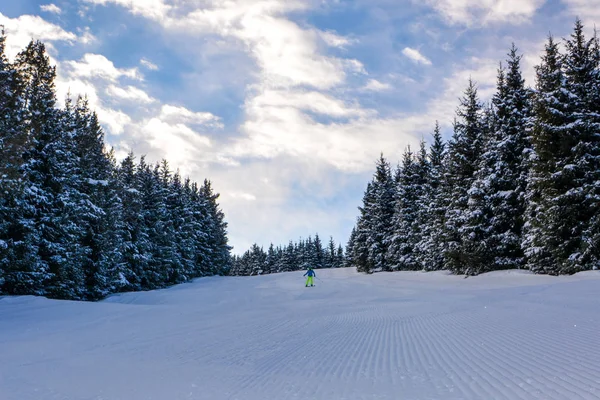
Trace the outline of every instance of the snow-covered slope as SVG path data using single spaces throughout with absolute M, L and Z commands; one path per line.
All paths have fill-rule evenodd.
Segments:
M 302 272 L 257 277 L 207 278 L 162 291 L 122 294 L 94 304 L 21 297 L 0 299 L 0 400 L 68 400 L 208 399 L 271 400 L 294 399 L 490 399 L 600 399 L 600 273 L 585 273 L 570 277 L 542 277 L 516 271 L 494 273 L 466 279 L 441 273 L 388 273 L 365 276 L 350 270 L 318 271 L 317 288 L 303 288 Z

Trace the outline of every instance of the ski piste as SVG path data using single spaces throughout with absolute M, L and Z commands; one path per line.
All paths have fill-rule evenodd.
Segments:
M 249 277 L 208 277 L 162 290 L 114 295 L 98 303 L 58 301 L 29 296 L 0 298 L 0 396 L 1 400 L 156 399 L 229 400 L 301 399 L 402 400 L 414 399 L 475 400 L 532 400 L 598 399 L 600 395 L 600 317 L 600 272 L 591 272 L 559 277 L 538 276 L 522 271 L 499 272 L 465 278 L 444 273 L 400 272 L 363 275 L 353 269 L 317 270 L 324 282 L 317 291 L 307 291 L 298 281 L 301 274 L 295 272 Z

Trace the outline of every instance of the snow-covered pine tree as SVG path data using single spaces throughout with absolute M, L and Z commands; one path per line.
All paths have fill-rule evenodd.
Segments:
M 186 281 L 195 277 L 195 263 L 194 265 L 195 254 L 197 250 L 196 243 L 194 239 L 195 231 L 199 226 L 195 223 L 193 214 L 191 194 L 191 181 L 187 177 L 182 183 L 182 178 L 178 169 L 173 177 L 172 185 L 170 193 L 174 194 L 174 208 L 172 212 L 174 216 L 174 230 L 177 236 L 177 240 L 175 244 L 179 265 L 176 280 Z
M 349 237 L 346 247 L 344 263 L 344 267 L 355 267 L 356 265 L 353 257 L 355 245 L 356 237 L 356 226 L 354 226 Z
M 367 240 L 369 239 L 371 232 L 371 217 L 374 201 L 373 186 L 372 182 L 368 182 L 363 198 L 363 205 L 359 209 L 360 214 L 357 220 L 354 239 L 352 244 L 351 259 L 358 272 L 372 273 L 374 268 L 371 260 L 369 257 L 369 250 Z
M 228 243 L 227 230 L 227 223 L 225 220 L 225 216 L 219 205 L 218 200 L 220 194 L 213 191 L 211 182 L 205 179 L 203 184 L 200 189 L 200 192 L 206 201 L 208 220 L 209 224 L 207 234 L 207 244 L 211 255 L 210 260 L 211 266 L 210 274 L 226 274 L 229 268 L 231 247 Z
M 5 54 L 6 39 L 3 29 L 0 33 L 0 191 L 0 294 L 28 294 L 35 290 L 41 290 L 40 286 L 36 287 L 39 282 L 31 275 L 34 267 L 37 263 L 37 246 L 35 246 L 33 226 L 27 223 L 25 217 L 34 215 L 33 205 L 25 201 L 25 187 L 21 168 L 24 162 L 23 157 L 29 143 L 23 123 L 22 100 L 23 85 L 15 68 L 8 60 Z
M 520 62 L 521 58 L 514 44 L 508 55 L 506 72 L 501 66 L 499 71 L 498 90 L 493 99 L 495 114 L 494 123 L 483 153 L 479 169 L 475 175 L 475 180 L 469 192 L 467 219 L 462 231 L 464 252 L 467 256 L 465 262 L 465 274 L 477 274 L 493 270 L 523 268 L 525 262 L 523 253 L 520 245 L 526 204 L 525 195 L 528 175 L 527 156 L 530 150 L 527 128 L 531 114 L 530 94 L 521 75 Z
M 436 121 L 433 137 L 433 142 L 429 151 L 429 162 L 430 170 L 427 187 L 428 193 L 426 196 L 427 204 L 422 204 L 424 215 L 421 240 L 417 245 L 419 252 L 419 262 L 424 269 L 430 271 L 442 269 L 444 264 L 443 251 L 443 230 L 445 215 L 445 206 L 443 201 L 442 182 L 445 152 L 445 145 L 443 141 L 439 124 Z
M 194 244 L 194 256 L 193 260 L 194 270 L 193 277 L 199 277 L 211 274 L 211 250 L 209 246 L 210 216 L 208 210 L 208 201 L 201 192 L 197 182 L 192 182 L 190 189 L 191 210 L 193 221 L 191 227 L 192 236 Z
M 428 226 L 431 222 L 431 213 L 430 209 L 432 201 L 432 196 L 431 179 L 432 169 L 425 141 L 421 139 L 419 152 L 416 159 L 416 177 L 415 188 L 417 199 L 417 208 L 416 219 L 412 229 L 414 256 L 419 269 L 426 270 L 428 265 L 427 258 L 427 254 L 428 250 L 426 244 L 431 233 Z
M 173 175 L 167 160 L 163 159 L 160 163 L 155 166 L 154 175 L 157 182 L 157 196 L 161 200 L 160 211 L 160 218 L 158 224 L 159 228 L 153 241 L 156 246 L 156 253 L 154 259 L 161 265 L 164 270 L 164 280 L 162 284 L 171 283 L 179 283 L 181 278 L 182 264 L 178 253 L 176 244 L 179 239 L 178 234 L 175 230 L 175 221 L 173 217 L 176 212 L 179 201 L 176 196 L 172 191 L 173 187 Z
M 387 258 L 388 249 L 393 228 L 392 221 L 394 211 L 395 185 L 389 164 L 382 153 L 376 165 L 376 171 L 370 186 L 372 193 L 373 199 L 367 216 L 369 229 L 366 238 L 366 245 L 368 249 L 368 262 L 372 271 L 386 271 L 390 270 L 390 264 Z
M 267 254 L 265 261 L 265 269 L 264 273 L 267 274 L 276 273 L 277 271 L 277 267 L 278 255 L 273 243 L 271 243 L 268 249 Z
M 600 167 L 598 159 L 599 152 L 598 137 L 598 68 L 599 60 L 597 39 L 586 40 L 583 31 L 583 24 L 577 19 L 573 35 L 566 42 L 566 55 L 561 55 L 553 38 L 549 39 L 541 65 L 536 68 L 537 80 L 534 108 L 535 114 L 532 140 L 535 152 L 532 158 L 528 190 L 528 205 L 526 217 L 526 234 L 522 245 L 528 257 L 528 265 L 531 270 L 538 273 L 559 274 L 572 273 L 597 266 L 598 251 L 595 233 L 598 215 L 598 175 Z
M 324 268 L 335 268 L 336 266 L 336 248 L 335 243 L 332 236 L 330 236 L 330 240 L 329 240 L 325 256 Z
M 23 116 L 22 111 L 23 104 L 21 94 L 23 91 L 23 84 L 15 68 L 8 60 L 5 53 L 6 41 L 6 37 L 2 28 L 0 34 L 0 147 L 0 181 L 2 184 L 1 188 L 13 188 L 18 185 L 19 178 L 22 178 L 20 168 L 23 163 L 23 157 L 27 144 L 27 136 L 22 123 Z
M 90 111 L 86 99 L 79 98 L 74 109 L 70 109 L 70 99 L 67 100 L 67 109 L 65 110 L 64 129 L 70 132 L 71 146 L 75 164 L 68 179 L 77 199 L 75 209 L 73 213 L 76 217 L 76 236 L 71 239 L 77 244 L 75 252 L 85 276 L 85 297 L 91 299 L 99 299 L 120 289 L 119 263 L 121 259 L 117 237 L 118 224 L 120 220 L 121 206 L 114 177 L 115 167 L 114 162 L 104 150 L 104 134 L 96 114 Z
M 146 261 L 146 267 L 142 272 L 142 290 L 149 290 L 162 287 L 167 278 L 168 264 L 165 264 L 161 253 L 163 246 L 163 224 L 167 217 L 160 174 L 160 167 L 157 163 L 154 167 L 145 162 L 144 156 L 142 157 L 139 164 L 137 174 L 139 178 L 139 190 L 141 195 L 142 205 L 141 214 L 143 218 L 142 229 L 147 239 L 144 250 Z
M 310 266 L 315 269 L 320 269 L 324 268 L 325 254 L 324 247 L 323 249 L 323 244 L 317 232 L 315 236 L 312 247 L 312 255 L 310 263 Z
M 570 274 L 600 266 L 600 234 L 598 222 L 600 211 L 600 56 L 598 39 L 596 35 L 590 39 L 585 39 L 583 22 L 577 18 L 573 34 L 565 43 L 564 71 L 566 91 L 569 95 L 569 104 L 571 123 L 568 127 L 568 143 L 570 150 L 557 164 L 555 175 L 558 186 L 558 195 L 555 199 L 555 212 L 561 216 L 562 222 L 558 230 L 562 240 L 558 244 L 554 255 L 558 262 L 560 274 Z
M 265 271 L 266 260 L 267 256 L 262 247 L 258 246 L 257 244 L 253 244 L 251 248 L 249 253 L 250 259 L 249 261 L 250 267 L 249 275 L 262 275 Z
M 167 189 L 168 196 L 166 204 L 167 206 L 167 212 L 171 221 L 171 226 L 172 232 L 171 243 L 173 259 L 172 264 L 172 270 L 169 279 L 170 283 L 178 283 L 185 282 L 193 276 L 193 255 L 195 251 L 189 226 L 191 214 L 189 207 L 189 200 L 186 194 L 179 170 L 173 174 Z
M 133 153 L 129 153 L 121 162 L 117 172 L 117 188 L 122 204 L 120 240 L 121 268 L 124 275 L 122 280 L 126 282 L 125 290 L 143 290 L 144 272 L 148 268 L 149 252 L 149 238 L 144 225 L 143 206 L 143 200 L 141 190 L 141 181 Z M 145 161 L 143 157 L 140 161 L 140 168 L 145 168 Z
M 128 283 L 125 278 L 125 266 L 123 254 L 124 250 L 122 239 L 124 231 L 123 215 L 124 211 L 122 198 L 123 192 L 120 185 L 118 172 L 119 168 L 114 149 L 112 147 L 106 154 L 110 168 L 110 173 L 108 179 L 108 185 L 102 188 L 107 190 L 102 193 L 104 204 L 104 224 L 103 235 L 107 236 L 105 243 L 111 250 L 110 250 L 106 259 L 113 266 L 109 274 L 112 281 L 110 285 L 112 292 L 119 292 L 124 290 Z
M 472 185 L 475 173 L 478 168 L 485 137 L 482 120 L 482 106 L 479 99 L 475 83 L 469 79 L 469 84 L 462 99 L 457 112 L 457 118 L 454 124 L 454 134 L 448 145 L 447 165 L 444 186 L 448 191 L 444 194 L 447 198 L 447 206 L 445 218 L 444 236 L 445 244 L 444 249 L 445 267 L 455 273 L 464 273 L 466 257 L 462 250 L 461 231 L 465 222 L 468 203 L 468 191 Z
M 419 169 L 414 155 L 409 146 L 404 153 L 401 169 L 397 176 L 399 176 L 399 184 L 397 188 L 397 193 L 394 205 L 394 213 L 392 219 L 392 224 L 393 228 L 387 255 L 391 270 L 418 270 L 419 266 L 415 257 L 414 250 L 418 236 L 416 228 L 418 211 L 419 191 L 419 184 L 420 180 Z
M 295 253 L 297 258 L 298 264 L 298 268 L 302 270 L 308 268 L 308 260 L 312 245 L 312 238 L 310 235 L 306 240 L 301 238 L 297 244 L 295 244 Z
M 77 257 L 71 257 L 74 216 L 64 210 L 73 211 L 73 201 L 78 196 L 72 196 L 68 180 L 72 170 L 74 158 L 69 147 L 69 136 L 61 130 L 61 114 L 55 107 L 55 98 L 54 81 L 56 74 L 55 67 L 51 66 L 43 43 L 32 41 L 23 51 L 18 54 L 15 62 L 19 74 L 24 84 L 24 91 L 22 95 L 25 104 L 24 115 L 24 123 L 30 142 L 24 155 L 23 169 L 27 187 L 25 200 L 29 204 L 23 208 L 34 212 L 22 218 L 30 226 L 35 226 L 28 242 L 37 247 L 38 258 L 22 275 L 21 283 L 29 281 L 31 292 L 61 298 L 82 298 L 84 274 L 77 265 Z
M 299 269 L 297 256 L 296 255 L 296 250 L 293 242 L 291 240 L 288 245 L 284 250 L 280 264 L 277 271 L 284 272 L 294 271 Z
M 338 244 L 334 268 L 341 268 L 345 266 L 346 265 L 344 252 L 343 248 L 341 244 Z
M 568 111 L 567 93 L 564 89 L 565 79 L 562 70 L 562 56 L 559 51 L 558 45 L 550 35 L 540 66 L 536 66 L 536 89 L 534 93 L 533 110 L 533 127 L 531 137 L 533 149 L 529 162 L 530 167 L 527 190 L 527 204 L 522 245 L 527 259 L 527 266 L 532 272 L 555 274 L 559 272 L 553 259 L 552 251 L 557 245 L 558 238 L 556 234 L 556 216 L 549 214 L 556 191 L 553 177 L 557 162 L 569 148 L 564 148 L 562 144 L 563 138 L 564 126 L 568 124 Z
M 234 254 L 231 258 L 231 266 L 228 275 L 233 276 L 239 276 L 238 272 L 240 268 L 240 264 L 241 258 L 240 256 Z

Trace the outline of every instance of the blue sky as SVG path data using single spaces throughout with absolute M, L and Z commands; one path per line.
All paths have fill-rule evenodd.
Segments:
M 167 158 L 173 168 L 199 182 L 208 177 L 213 181 L 229 223 L 230 238 L 235 252 L 244 252 L 254 241 L 261 245 L 280 244 L 316 233 L 345 242 L 354 223 L 363 191 L 381 151 L 395 165 L 407 145 L 416 146 L 421 138 L 428 139 L 437 119 L 449 138 L 453 113 L 470 76 L 479 83 L 484 99 L 493 93 L 497 67 L 514 41 L 524 55 L 523 64 L 528 84 L 533 84 L 533 70 L 549 31 L 558 38 L 568 35 L 577 15 L 591 28 L 600 22 L 600 0 L 132 0 L 23 0 L 0 3 L 0 20 L 8 34 L 8 55 L 13 56 L 32 38 L 44 40 L 58 69 L 57 88 L 59 96 L 87 94 L 105 129 L 107 145 L 115 147 L 120 158 L 130 151 L 154 161 Z

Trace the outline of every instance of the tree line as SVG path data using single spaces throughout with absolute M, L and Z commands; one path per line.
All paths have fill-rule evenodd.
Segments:
M 451 139 L 445 144 L 437 123 L 429 149 L 423 141 L 415 153 L 409 147 L 404 153 L 401 164 L 394 170 L 383 156 L 377 161 L 376 171 L 365 192 L 357 221 L 348 242 L 346 254 L 348 264 L 363 272 L 410 270 L 449 270 L 457 274 L 473 275 L 501 269 L 525 269 L 544 274 L 570 274 L 600 267 L 600 45 L 597 37 L 585 38 L 583 23 L 577 19 L 572 35 L 560 44 L 550 35 L 539 65 L 535 68 L 536 80 L 534 88 L 527 87 L 521 73 L 521 56 L 513 44 L 506 63 L 498 69 L 496 93 L 487 105 L 480 101 L 475 83 L 470 81 L 457 110 Z
M 228 273 L 231 260 L 226 223 L 210 181 L 206 180 L 200 185 L 171 171 L 167 161 L 152 165 L 142 156 L 137 163 L 132 153 L 118 164 L 112 152 L 105 149 L 103 132 L 96 114 L 90 110 L 86 99 L 67 100 L 64 108 L 57 107 L 54 82 L 56 73 L 41 42 L 33 41 L 10 63 L 5 54 L 5 34 L 0 34 L 0 295 L 41 295 L 53 298 L 95 300 L 114 292 L 156 289 L 202 276 Z
M 241 256 L 234 255 L 230 275 L 256 275 L 303 270 L 311 267 L 315 269 L 330 268 L 340 268 L 346 266 L 344 252 L 341 244 L 336 244 L 331 236 L 328 243 L 324 246 L 318 234 L 313 239 L 310 235 L 305 241 L 301 239 L 296 243 L 290 241 L 288 245 L 276 247 L 271 243 L 267 251 L 255 244 Z

